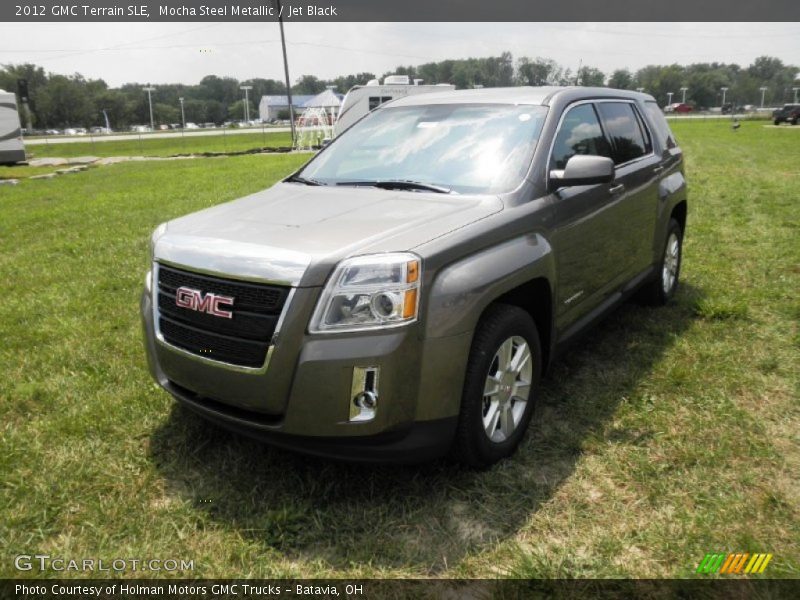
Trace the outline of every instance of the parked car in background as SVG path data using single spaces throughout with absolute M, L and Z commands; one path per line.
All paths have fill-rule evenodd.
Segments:
M 664 107 L 664 113 L 685 113 L 692 112 L 693 109 L 692 106 L 686 103 L 674 103 Z
M 783 122 L 787 122 L 792 125 L 796 125 L 800 116 L 800 104 L 785 104 L 782 108 L 775 110 L 772 115 L 774 124 L 778 125 Z
M 78 131 L 74 128 L 65 128 L 63 131 L 64 135 L 68 136 L 72 136 L 77 135 Z
M 160 225 L 151 237 L 150 264 L 140 305 L 149 369 L 156 382 L 183 404 L 208 419 L 279 446 L 317 455 L 367 461 L 422 461 L 448 453 L 469 466 L 484 468 L 515 452 L 534 413 L 541 373 L 591 324 L 636 292 L 653 304 L 667 303 L 678 285 L 687 212 L 687 196 L 682 154 L 654 97 L 642 93 L 591 87 L 520 87 L 437 92 L 407 96 L 378 107 L 338 136 L 297 172 L 271 188 Z
M 147 133 L 151 131 L 150 127 L 146 125 L 135 125 L 131 126 L 130 131 L 136 133 Z
M 199 129 L 200 127 L 196 124 L 192 122 L 188 122 L 187 121 L 185 129 Z
M 109 134 L 113 131 L 112 130 L 108 128 L 99 126 L 95 126 L 90 129 L 90 133 L 95 134 L 102 135 Z

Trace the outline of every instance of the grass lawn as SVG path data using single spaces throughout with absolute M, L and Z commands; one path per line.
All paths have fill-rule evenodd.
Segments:
M 426 577 L 690 577 L 706 552 L 773 552 L 766 576 L 800 577 L 800 409 L 798 405 L 800 249 L 800 147 L 795 133 L 747 122 L 735 133 L 726 122 L 680 122 L 672 125 L 686 153 L 691 192 L 682 286 L 673 304 L 659 309 L 626 304 L 554 367 L 543 388 L 538 418 L 516 456 L 485 473 L 470 472 L 442 462 L 416 467 L 357 466 L 292 455 L 222 431 L 181 409 L 149 379 L 144 363 L 137 302 L 146 269 L 149 232 L 161 221 L 263 188 L 305 160 L 297 155 L 232 157 L 163 163 L 128 163 L 93 169 L 67 177 L 0 188 L 0 268 L 5 294 L 0 309 L 0 428 L 0 577 L 14 577 L 13 556 L 38 553 L 67 557 L 194 559 L 194 577 Z
M 0 165 L 0 179 L 16 179 L 23 178 L 50 173 L 62 168 L 66 168 L 63 166 L 44 166 L 36 167 L 25 165 Z
M 182 137 L 150 139 L 147 135 L 133 136 L 128 140 L 109 141 L 39 144 L 26 146 L 27 158 L 95 156 L 165 156 L 209 152 L 238 152 L 264 147 L 285 147 L 291 145 L 291 133 L 271 132 L 267 129 L 264 133 L 243 134 L 195 135 L 188 133 Z

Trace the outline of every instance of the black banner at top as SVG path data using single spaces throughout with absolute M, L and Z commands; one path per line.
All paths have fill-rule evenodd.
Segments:
M 0 22 L 188 22 L 225 22 L 276 21 L 280 18 L 287 22 L 529 22 L 582 21 L 604 22 L 619 21 L 636 22 L 703 21 L 710 22 L 729 21 L 800 21 L 800 3 L 796 0 L 761 0 L 757 2 L 738 0 L 638 0 L 489 0 L 200 0 L 118 0 L 80 0 L 73 2 L 66 0 L 7 0 L 0 3 Z

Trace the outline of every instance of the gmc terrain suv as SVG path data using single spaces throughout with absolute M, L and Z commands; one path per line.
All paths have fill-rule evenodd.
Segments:
M 420 461 L 449 453 L 470 466 L 486 467 L 515 451 L 532 417 L 542 371 L 574 336 L 637 290 L 654 303 L 664 303 L 676 292 L 687 211 L 682 155 L 655 100 L 650 95 L 608 89 L 543 87 L 452 91 L 412 96 L 385 104 L 353 125 L 291 176 L 267 190 L 160 225 L 152 235 L 152 262 L 141 304 L 149 368 L 156 381 L 187 407 L 228 428 L 306 453 L 365 461 Z

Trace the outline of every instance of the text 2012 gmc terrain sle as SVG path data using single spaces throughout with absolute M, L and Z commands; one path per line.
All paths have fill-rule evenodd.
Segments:
M 529 424 L 542 371 L 572 337 L 636 290 L 654 303 L 664 303 L 674 294 L 678 281 L 687 210 L 682 155 L 656 102 L 650 95 L 606 89 L 546 87 L 452 91 L 414 96 L 388 103 L 360 120 L 291 176 L 267 190 L 160 225 L 151 238 L 152 263 L 141 302 L 148 362 L 154 379 L 183 404 L 221 425 L 305 453 L 366 461 L 420 461 L 448 453 L 471 466 L 485 467 L 514 452 Z

